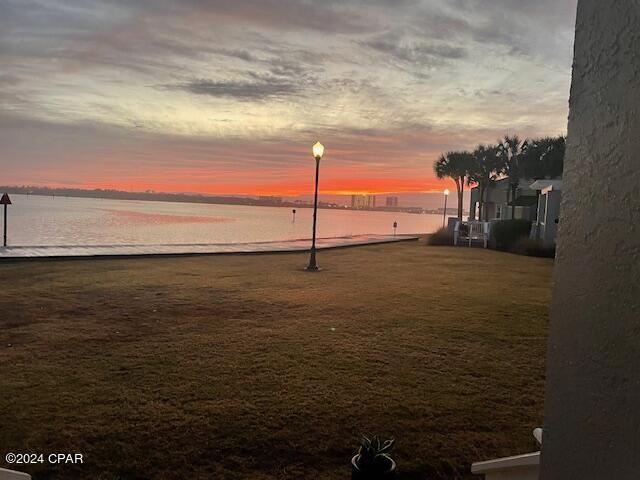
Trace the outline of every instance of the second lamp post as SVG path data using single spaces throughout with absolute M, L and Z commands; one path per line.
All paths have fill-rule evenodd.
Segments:
M 447 201 L 449 194 L 450 193 L 448 189 L 445 189 L 443 193 L 444 193 L 444 203 L 443 222 L 443 228 L 445 227 L 447 214 Z
M 314 199 L 313 222 L 312 244 L 310 254 L 310 259 L 309 264 L 306 268 L 307 271 L 319 271 L 320 269 L 317 264 L 316 259 L 316 235 L 317 217 L 318 195 L 319 169 L 320 161 L 324 152 L 324 146 L 318 141 L 312 146 L 313 155 L 316 161 L 315 190 Z

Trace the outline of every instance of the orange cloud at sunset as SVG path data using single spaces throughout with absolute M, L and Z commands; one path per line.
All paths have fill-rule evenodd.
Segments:
M 323 194 L 425 192 L 442 190 L 442 183 L 433 177 L 432 165 L 442 149 L 451 148 L 460 141 L 457 135 L 431 130 L 381 133 L 366 131 L 327 131 L 317 135 L 299 134 L 293 139 L 222 139 L 205 136 L 189 138 L 179 136 L 104 126 L 53 123 L 12 116 L 0 116 L 0 131 L 10 135 L 14 151 L 9 154 L 21 161 L 8 164 L 4 174 L 4 183 L 75 188 L 103 188 L 132 191 L 182 192 L 210 194 L 297 196 L 312 193 L 315 164 L 311 154 L 310 145 L 316 136 L 323 139 L 327 149 L 321 163 L 320 189 Z M 452 144 L 445 143 L 448 136 Z
M 189 192 L 216 195 L 241 195 L 256 196 L 260 195 L 291 196 L 307 195 L 313 192 L 313 184 L 308 182 L 290 183 L 264 183 L 259 185 L 253 184 L 232 183 L 214 186 L 206 183 L 180 183 L 176 184 L 158 183 L 143 183 L 121 182 L 96 183 L 94 182 L 69 184 L 50 183 L 46 186 L 63 188 L 68 187 L 87 189 L 110 189 L 137 192 L 152 190 L 159 192 L 174 193 L 180 193 Z M 412 179 L 400 179 L 392 181 L 386 179 L 366 178 L 359 179 L 348 179 L 329 181 L 321 181 L 320 193 L 328 195 L 377 194 L 419 192 L 440 192 L 443 188 L 443 182 L 432 178 L 422 180 Z

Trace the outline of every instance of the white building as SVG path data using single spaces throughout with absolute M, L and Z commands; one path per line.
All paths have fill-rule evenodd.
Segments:
M 352 195 L 351 200 L 351 204 L 352 208 L 361 209 L 371 209 L 375 208 L 376 204 L 376 195 L 366 195 L 360 194 L 362 195 Z
M 550 247 L 555 245 L 560 215 L 560 206 L 562 187 L 562 180 L 538 180 L 529 187 L 539 191 L 537 211 L 536 219 L 532 227 L 531 238 L 540 240 L 545 247 Z
M 511 185 L 508 178 L 504 178 L 494 182 L 485 190 L 485 201 L 483 205 L 482 219 L 479 218 L 480 190 L 478 186 L 471 189 L 470 204 L 470 220 L 486 220 L 484 221 L 511 219 L 526 219 L 534 221 L 536 217 L 538 192 L 530 186 L 535 182 L 530 179 L 521 179 L 516 190 L 515 200 L 510 203 L 511 193 Z
M 511 194 L 511 187 L 508 177 L 495 182 L 486 190 L 482 216 L 484 221 L 492 221 L 510 219 L 526 219 L 532 222 L 531 238 L 539 240 L 547 247 L 554 246 L 555 242 L 559 220 L 562 179 L 542 180 L 520 179 L 514 200 L 510 202 Z M 480 192 L 479 187 L 475 187 L 471 190 L 470 205 L 470 220 L 480 220 L 479 215 Z

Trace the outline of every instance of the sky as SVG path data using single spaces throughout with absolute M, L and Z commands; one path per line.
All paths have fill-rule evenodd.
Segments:
M 454 184 L 435 180 L 432 165 L 440 153 L 498 139 L 513 132 L 523 137 L 564 134 L 567 122 L 576 0 L 110 0 L 0 0 L 0 185 L 37 185 L 249 195 L 303 195 L 312 192 L 315 168 L 310 146 L 318 139 L 326 145 L 319 188 L 325 195 L 398 192 L 408 194 L 439 191 Z

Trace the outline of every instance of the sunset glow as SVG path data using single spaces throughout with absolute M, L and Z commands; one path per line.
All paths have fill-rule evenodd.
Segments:
M 309 149 L 319 137 L 325 146 L 320 189 L 323 194 L 414 192 L 441 192 L 444 184 L 433 177 L 432 162 L 441 152 L 493 141 L 511 131 L 525 137 L 565 132 L 570 75 L 574 0 L 525 2 L 502 0 L 494 2 L 435 0 L 363 3 L 357 0 L 341 2 L 260 2 L 196 1 L 84 2 L 7 0 L 0 7 L 0 59 L 2 63 L 0 102 L 0 159 L 3 184 L 255 195 L 301 195 L 312 191 L 313 167 Z M 505 3 L 514 21 L 502 18 Z

